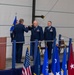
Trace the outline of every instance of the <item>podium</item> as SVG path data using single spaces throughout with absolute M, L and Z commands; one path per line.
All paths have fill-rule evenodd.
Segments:
M 4 70 L 6 67 L 6 37 L 0 37 L 0 70 Z

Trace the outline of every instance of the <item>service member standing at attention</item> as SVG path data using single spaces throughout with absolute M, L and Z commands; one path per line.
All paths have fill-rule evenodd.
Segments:
M 21 62 L 22 54 L 23 47 L 24 41 L 24 31 L 27 32 L 28 32 L 28 28 L 25 27 L 25 25 L 23 25 L 24 21 L 25 20 L 21 19 L 19 20 L 19 24 L 15 25 L 13 32 L 14 36 L 14 41 L 15 39 L 17 43 L 16 44 L 16 63 L 23 63 Z
M 49 26 L 45 27 L 44 34 L 44 40 L 47 42 L 45 43 L 48 48 L 48 59 L 51 59 L 52 45 L 54 43 L 50 40 L 54 40 L 56 37 L 56 31 L 55 27 L 52 26 L 52 22 L 50 21 L 48 21 L 47 25 Z
M 30 41 L 36 41 L 34 40 L 42 41 L 43 39 L 43 30 L 41 26 L 39 26 L 37 21 L 36 20 L 34 21 L 32 26 L 28 26 L 28 29 L 31 30 L 31 36 Z M 30 56 L 33 56 L 31 57 L 33 60 L 34 56 L 34 52 L 35 42 L 31 42 L 31 48 L 30 46 L 31 50 L 30 48 L 31 52 L 30 50 Z

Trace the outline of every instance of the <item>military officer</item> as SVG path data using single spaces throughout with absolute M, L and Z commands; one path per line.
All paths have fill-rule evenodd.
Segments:
M 48 48 L 48 58 L 51 59 L 52 46 L 53 42 L 51 41 L 54 40 L 56 37 L 56 31 L 55 27 L 52 26 L 52 22 L 50 21 L 48 21 L 47 25 L 49 25 L 45 27 L 44 34 L 44 40 L 46 41 L 46 45 Z
M 28 28 L 31 32 L 31 36 L 30 41 L 36 41 L 34 40 L 42 41 L 43 39 L 43 30 L 41 26 L 39 26 L 37 21 L 36 20 L 32 23 L 34 24 L 30 26 L 28 26 Z M 34 59 L 34 52 L 35 42 L 31 42 L 31 44 L 30 48 L 31 48 L 30 54 Z
M 25 40 L 24 39 L 24 31 L 27 32 L 28 32 L 28 28 L 24 26 L 26 25 L 23 25 L 24 21 L 25 20 L 21 19 L 19 20 L 19 24 L 15 25 L 14 28 L 13 32 L 14 36 L 14 40 L 16 40 L 16 63 L 22 63 L 21 60 L 22 56 L 23 44 Z

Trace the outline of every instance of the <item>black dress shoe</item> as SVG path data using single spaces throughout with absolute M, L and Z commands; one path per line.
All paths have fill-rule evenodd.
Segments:
M 30 60 L 33 61 L 33 59 Z
M 33 56 L 30 56 L 30 60 L 33 61 Z
M 22 61 L 19 63 L 24 63 Z
M 51 58 L 48 59 L 51 60 Z
M 22 62 L 15 62 L 18 63 L 24 63 Z

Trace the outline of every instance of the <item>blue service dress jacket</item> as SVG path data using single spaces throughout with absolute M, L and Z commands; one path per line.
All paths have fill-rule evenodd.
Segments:
M 13 35 L 14 33 L 14 40 L 16 40 L 16 42 L 23 42 L 23 44 L 25 40 L 23 39 L 25 38 L 24 35 L 24 31 L 27 32 L 28 32 L 28 28 L 26 27 L 22 24 L 18 24 L 14 26 Z
M 43 39 L 43 30 L 41 26 L 34 27 L 33 25 L 31 26 L 29 26 L 28 29 L 31 30 L 31 36 L 30 40 L 32 41 L 39 40 L 37 41 L 42 41 Z
M 51 27 L 46 26 L 48 27 L 45 27 L 44 34 L 44 40 L 54 40 L 56 37 L 56 31 L 55 27 L 51 26 Z

